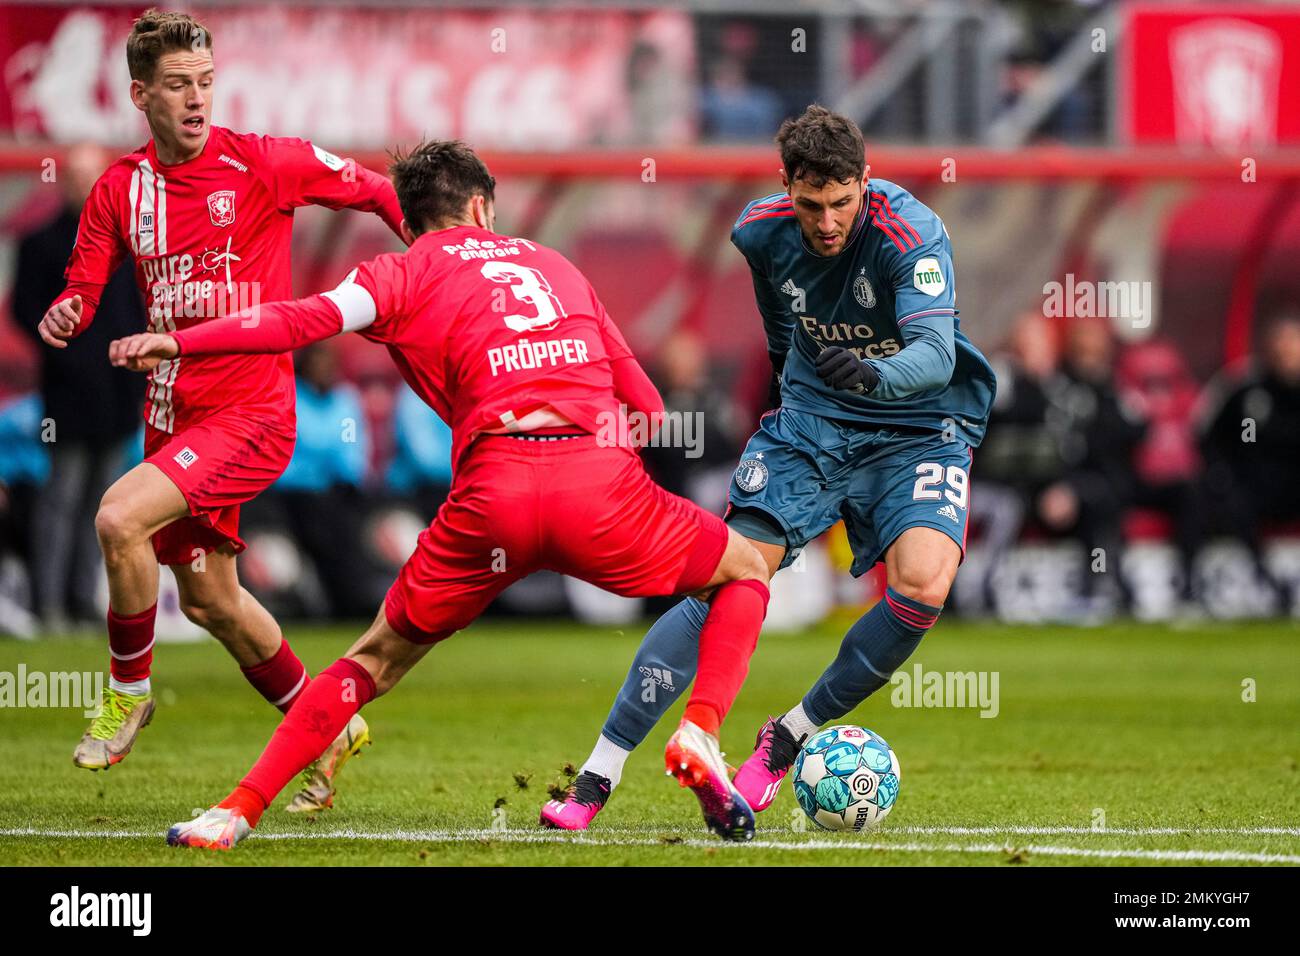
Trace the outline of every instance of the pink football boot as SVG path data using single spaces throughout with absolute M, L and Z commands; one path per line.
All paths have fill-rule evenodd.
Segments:
M 539 822 L 542 827 L 569 830 L 585 830 L 609 798 L 612 788 L 611 781 L 607 778 L 585 770 L 569 788 L 563 800 L 551 800 L 542 808 Z
M 778 719 L 770 718 L 757 735 L 755 751 L 742 765 L 734 777 L 733 784 L 756 813 L 766 809 L 774 802 L 781 784 L 793 764 L 801 745 Z

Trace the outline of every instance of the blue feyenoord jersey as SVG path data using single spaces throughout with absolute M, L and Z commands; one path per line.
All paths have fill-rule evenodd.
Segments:
M 870 179 L 863 209 L 840 255 L 822 256 L 810 250 L 801 233 L 790 197 L 783 192 L 750 202 L 732 229 L 731 240 L 748 260 L 771 352 L 787 354 L 782 381 L 782 405 L 831 419 L 885 426 L 909 426 L 948 432 L 976 447 L 982 440 L 997 384 L 987 360 L 961 332 L 956 308 L 951 243 L 939 217 L 905 190 L 889 181 Z M 816 376 L 815 359 L 828 346 L 844 346 L 871 363 L 882 379 L 870 396 L 829 388 Z

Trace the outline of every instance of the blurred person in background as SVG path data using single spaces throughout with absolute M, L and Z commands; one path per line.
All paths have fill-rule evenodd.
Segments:
M 1184 613 L 1196 613 L 1201 600 L 1194 562 L 1203 541 L 1203 519 L 1198 510 L 1196 492 L 1201 470 L 1194 416 L 1200 388 L 1180 353 L 1168 340 L 1156 339 L 1128 348 L 1118 363 L 1116 378 L 1123 399 L 1146 423 L 1146 429 L 1134 453 L 1134 506 L 1163 513 L 1172 523 L 1173 541 L 1177 551 L 1180 574 L 1180 596 Z
M 1015 18 L 1018 36 L 1006 62 L 1003 83 L 1004 101 L 1009 105 L 1034 94 L 1041 84 L 1051 82 L 1051 65 L 1073 39 L 1086 20 L 1110 0 L 1014 0 L 1003 5 Z M 1039 132 L 1039 138 L 1075 141 L 1101 137 L 1104 133 L 1100 123 L 1104 112 L 1099 100 L 1103 94 L 1094 80 L 1072 85 L 1044 122 Z
M 743 437 L 740 411 L 727 384 L 719 380 L 716 369 L 711 369 L 705 345 L 696 333 L 680 329 L 667 338 L 659 353 L 655 381 L 663 394 L 666 418 L 664 428 L 641 454 L 648 469 L 660 484 L 674 493 L 690 499 L 710 512 L 721 513 L 726 505 L 727 489 Z
M 0 633 L 29 640 L 36 636 L 37 620 L 28 608 L 35 575 L 32 546 L 36 539 L 35 502 L 50 470 L 48 446 L 40 441 L 42 400 L 33 390 L 21 390 L 0 398 Z
M 33 578 L 37 611 L 47 631 L 58 632 L 71 621 L 99 622 L 95 599 L 101 558 L 92 520 L 104 491 L 125 469 L 125 448 L 138 429 L 145 383 L 141 378 L 107 363 L 108 342 L 144 329 L 145 313 L 134 279 L 134 262 L 128 255 L 104 289 L 96 322 L 64 349 L 39 348 L 42 418 L 50 420 L 49 475 L 34 503 Z M 110 157 L 101 147 L 86 143 L 72 146 L 57 169 L 57 180 L 63 192 L 63 205 L 54 219 L 22 238 L 18 246 L 13 303 L 14 320 L 39 345 L 38 327 L 47 307 L 65 287 L 64 268 L 74 248 L 80 214 L 95 182 L 109 165 Z
M 1032 507 L 1044 490 L 1061 479 L 1064 469 L 1059 438 L 1051 423 L 1052 405 L 1045 387 L 1057 370 L 1057 350 L 1051 324 L 1038 310 L 1024 314 L 1014 326 L 1006 353 L 992 362 L 999 383 L 986 438 L 979 457 L 981 538 L 986 560 L 982 584 L 984 607 L 998 612 L 1000 603 L 992 583 L 999 567 L 1018 538 Z
M 1300 505 L 1294 492 L 1294 478 L 1300 458 L 1300 308 L 1291 308 L 1272 321 L 1264 332 L 1261 361 L 1228 387 L 1210 389 L 1201 447 L 1206 460 L 1202 509 L 1206 516 L 1217 516 L 1216 528 L 1240 539 L 1249 549 L 1259 578 L 1276 594 L 1283 610 L 1293 606 L 1296 595 L 1288 595 L 1284 586 L 1269 572 L 1264 559 L 1261 534 L 1268 526 L 1300 522 Z
M 625 76 L 625 84 L 628 98 L 627 137 L 629 142 L 639 145 L 681 144 L 692 139 L 693 133 L 689 105 L 694 96 L 694 89 L 686 76 L 667 60 L 657 44 L 647 39 L 639 39 L 629 53 Z
M 1075 318 L 1068 325 L 1060 369 L 1046 383 L 1052 406 L 1050 417 L 1059 439 L 1064 471 L 1063 477 L 1043 490 L 1038 499 L 1038 512 L 1049 530 L 1077 537 L 1086 551 L 1079 613 L 1085 616 L 1103 615 L 1115 609 L 1116 600 L 1124 608 L 1132 607 L 1132 594 L 1122 576 L 1122 519 L 1135 494 L 1134 453 L 1146 430 L 1136 410 L 1123 403 L 1114 383 L 1115 343 L 1106 318 Z
M 721 40 L 722 49 L 707 59 L 706 75 L 701 94 L 701 116 L 705 138 L 716 141 L 737 141 L 765 139 L 781 120 L 783 111 L 780 99 L 774 92 L 751 81 L 748 66 L 754 55 L 758 41 L 757 32 L 751 24 L 733 23 L 724 28 Z
M 362 546 L 363 504 L 360 491 L 365 480 L 368 457 L 368 433 L 357 389 L 339 380 L 337 356 L 332 346 L 316 345 L 302 350 L 296 357 L 297 438 L 293 456 L 281 477 L 271 487 L 270 496 L 283 511 L 290 533 L 311 560 L 319 576 L 330 605 L 327 612 L 336 617 L 368 617 L 386 590 L 386 583 L 372 567 Z
M 399 385 L 393 421 L 394 437 L 394 456 L 387 469 L 385 483 L 389 491 L 400 497 L 427 519 L 431 519 L 450 491 L 452 475 L 451 461 L 452 431 L 425 402 L 404 382 Z

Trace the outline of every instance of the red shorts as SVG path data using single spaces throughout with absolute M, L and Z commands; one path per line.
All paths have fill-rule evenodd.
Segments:
M 579 578 L 623 596 L 667 595 L 698 590 L 709 582 L 725 550 L 728 533 L 722 520 L 653 483 L 635 453 L 615 447 L 601 447 L 592 435 L 553 441 L 532 441 L 503 436 L 480 437 L 457 471 L 451 492 L 401 571 L 386 600 L 386 617 L 393 629 L 415 643 L 433 643 L 470 624 L 505 587 L 537 570 L 546 569 Z
M 238 407 L 225 409 L 171 435 L 146 425 L 145 460 L 162 470 L 182 492 L 191 515 L 177 520 L 153 535 L 153 547 L 160 564 L 188 564 L 200 553 L 208 553 L 230 543 L 238 553 L 246 547 L 238 533 L 240 504 L 251 499 L 273 483 L 285 470 L 293 453 L 295 434 L 292 416 L 286 425 L 284 415 Z

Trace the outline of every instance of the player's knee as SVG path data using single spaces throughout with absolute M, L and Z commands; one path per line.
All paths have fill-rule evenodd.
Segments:
M 142 530 L 132 515 L 129 506 L 124 503 L 107 500 L 101 503 L 95 518 L 95 531 L 102 548 L 106 554 L 119 550 L 132 544 L 142 535 Z
M 888 583 L 898 594 L 923 604 L 938 608 L 942 607 L 947 598 L 952 582 L 953 576 L 949 569 L 938 562 L 915 562 L 901 565 L 894 579 Z

